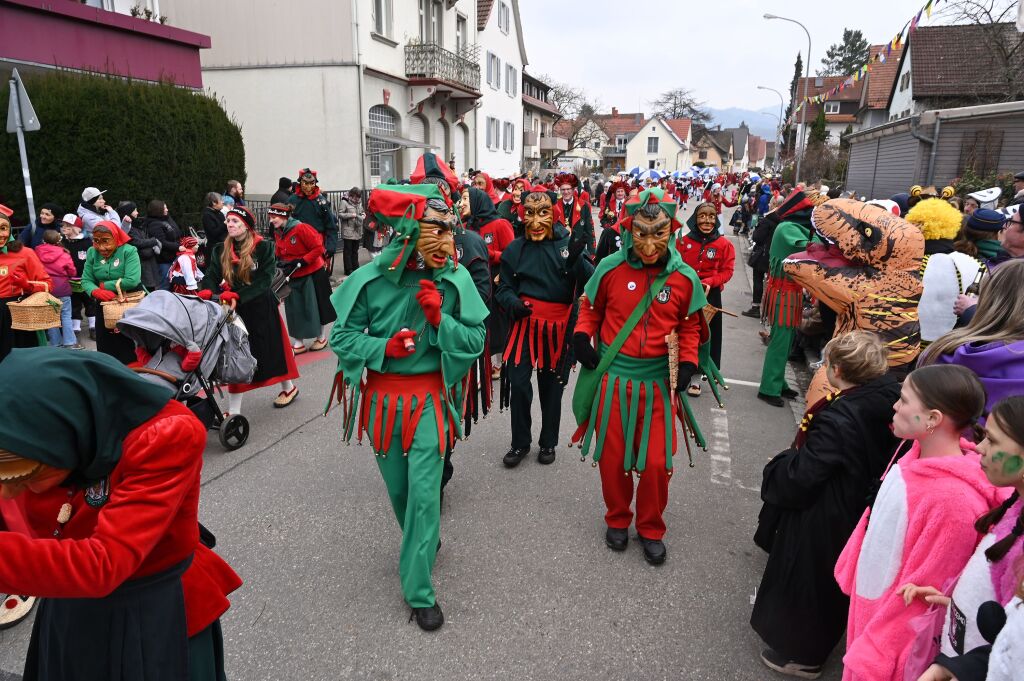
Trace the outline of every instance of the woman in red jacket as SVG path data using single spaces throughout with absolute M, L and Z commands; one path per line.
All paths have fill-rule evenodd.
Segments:
M 112 357 L 99 353 L 69 353 L 56 348 L 17 349 L 0 367 L 0 384 L 20 388 L 0 392 L 0 409 L 9 414 L 20 408 L 39 410 L 60 403 L 62 416 L 34 426 L 15 419 L 0 420 L 0 497 L 17 501 L 24 512 L 28 533 L 0 532 L 0 591 L 41 596 L 27 655 L 25 680 L 189 678 L 190 656 L 215 661 L 220 628 L 214 626 L 226 603 L 223 597 L 240 583 L 224 562 L 199 547 L 198 502 L 205 428 L 187 408 L 171 399 L 171 390 L 138 377 Z M 188 593 L 206 595 L 188 608 Z M 214 668 L 194 678 L 214 678 Z M 182 577 L 192 565 L 191 586 Z
M 15 347 L 32 347 L 44 344 L 45 336 L 40 341 L 40 335 L 36 332 L 17 331 L 11 328 L 11 317 L 7 303 L 21 300 L 26 295 L 52 287 L 50 278 L 42 264 L 34 252 L 13 236 L 10 218 L 14 211 L 0 203 L 0 361 Z
M 735 265 L 735 247 L 721 232 L 721 223 L 716 206 L 712 203 L 706 202 L 699 205 L 686 223 L 688 231 L 677 239 L 676 245 L 685 263 L 696 271 L 704 287 L 708 303 L 721 309 L 723 286 L 733 277 Z M 721 368 L 722 327 L 721 313 L 715 315 L 709 323 L 711 345 L 710 349 L 711 359 Z M 694 378 L 687 389 L 688 395 L 699 396 L 701 389 L 698 380 Z

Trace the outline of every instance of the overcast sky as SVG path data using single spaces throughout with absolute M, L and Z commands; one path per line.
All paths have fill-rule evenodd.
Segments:
M 828 46 L 841 40 L 843 28 L 860 29 L 871 45 L 888 41 L 923 4 L 925 0 L 859 0 L 852 2 L 793 0 L 666 0 L 655 2 L 603 0 L 552 2 L 548 0 L 519 0 L 530 73 L 583 87 L 600 101 L 603 111 L 615 105 L 621 111 L 649 110 L 648 102 L 664 91 L 679 86 L 687 88 L 713 108 L 741 107 L 754 110 L 779 104 L 775 93 L 755 89 L 759 85 L 775 88 L 787 97 L 798 50 L 806 60 L 807 36 L 799 26 L 785 21 L 763 19 L 766 12 L 795 19 L 807 26 L 812 38 L 811 75 L 815 73 Z

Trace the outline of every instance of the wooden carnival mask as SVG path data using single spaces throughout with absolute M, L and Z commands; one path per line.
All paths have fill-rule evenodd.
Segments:
M 666 256 L 672 233 L 672 218 L 655 204 L 643 207 L 633 215 L 630 231 L 633 243 L 632 248 L 634 255 L 645 265 L 652 265 L 662 261 Z
M 449 257 L 454 258 L 455 253 L 453 229 L 456 223 L 453 215 L 444 202 L 435 199 L 429 201 L 422 217 L 419 221 L 420 233 L 416 246 L 417 253 L 426 268 L 437 269 L 445 266 Z
M 523 200 L 524 215 L 523 220 L 527 240 L 540 241 L 551 239 L 553 234 L 553 208 L 549 194 L 541 192 L 534 192 L 527 195 Z

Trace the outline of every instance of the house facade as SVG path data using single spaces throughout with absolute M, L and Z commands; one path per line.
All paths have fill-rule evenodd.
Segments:
M 267 195 L 276 190 L 279 176 L 293 177 L 301 167 L 315 168 L 324 188 L 371 187 L 390 177 L 408 177 L 419 155 L 427 148 L 449 160 L 460 172 L 475 164 L 476 103 L 481 97 L 481 79 L 477 43 L 477 0 L 376 0 L 355 3 L 309 0 L 302 10 L 317 21 L 282 21 L 282 5 L 270 0 L 253 0 L 242 13 L 230 3 L 211 3 L 200 0 L 166 0 L 160 7 L 174 26 L 207 27 L 213 32 L 211 48 L 203 53 L 203 81 L 241 125 L 246 154 L 249 195 Z
M 522 80 L 522 97 L 523 107 L 522 170 L 537 175 L 544 168 L 549 168 L 553 158 L 557 153 L 568 149 L 568 140 L 554 133 L 559 114 L 555 106 L 549 101 L 550 87 L 542 81 L 524 72 Z
M 749 129 L 744 123 L 738 127 L 724 129 L 732 136 L 732 162 L 730 166 L 721 168 L 724 172 L 745 172 L 749 166 L 749 150 L 748 146 L 749 138 Z
M 642 169 L 653 169 L 663 173 L 687 169 L 691 166 L 690 143 L 690 119 L 667 119 L 656 117 L 645 121 L 641 127 L 626 144 L 626 168 L 640 167 Z
M 869 59 L 873 60 L 879 55 L 889 51 L 885 62 L 874 62 L 865 77 L 857 120 L 856 130 L 865 129 L 887 122 L 889 118 L 889 97 L 898 76 L 903 52 L 903 46 L 893 50 L 888 44 L 869 46 Z
M 616 107 L 612 107 L 611 113 L 594 116 L 593 121 L 600 128 L 602 145 L 598 154 L 600 162 L 606 173 L 611 174 L 626 170 L 631 167 L 627 165 L 627 146 L 630 141 L 641 129 L 645 123 L 646 117 L 643 113 L 638 112 L 630 113 L 621 113 Z
M 809 132 L 820 112 L 824 111 L 828 144 L 836 146 L 840 143 L 841 137 L 848 128 L 858 129 L 858 114 L 861 108 L 861 101 L 864 84 L 864 80 L 860 80 L 824 101 L 807 105 L 805 124 L 799 125 L 802 113 L 795 116 L 797 140 L 803 139 L 806 143 Z M 809 97 L 828 93 L 846 80 L 848 76 L 836 77 L 813 77 L 809 79 L 800 78 L 797 86 L 798 98 L 803 99 L 805 79 L 808 83 L 807 92 Z
M 507 176 L 519 173 L 523 158 L 523 134 L 524 108 L 521 90 L 523 69 L 527 62 L 521 27 L 518 0 L 476 0 L 482 97 L 476 110 L 476 138 L 477 152 L 476 167 L 483 169 L 493 176 Z
M 716 167 L 720 169 L 726 169 L 731 167 L 732 159 L 732 134 L 727 131 L 717 130 L 706 130 L 693 142 L 691 157 L 693 164 L 702 164 L 708 167 Z

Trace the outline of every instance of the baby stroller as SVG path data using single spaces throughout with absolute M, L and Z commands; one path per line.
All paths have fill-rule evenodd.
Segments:
M 156 291 L 145 297 L 139 305 L 126 311 L 118 326 L 121 333 L 135 342 L 142 359 L 148 358 L 144 365 L 134 369 L 149 380 L 170 382 L 176 389 L 175 399 L 183 403 L 210 429 L 218 429 L 221 444 L 228 450 L 238 449 L 246 443 L 250 430 L 249 421 L 241 415 L 226 416 L 216 402 L 214 383 L 248 383 L 256 371 L 256 361 L 249 352 L 248 337 L 240 318 L 217 303 L 166 291 Z M 202 355 L 198 368 L 189 372 L 182 370 L 182 354 L 201 349 Z

